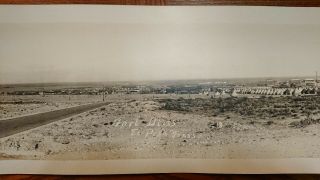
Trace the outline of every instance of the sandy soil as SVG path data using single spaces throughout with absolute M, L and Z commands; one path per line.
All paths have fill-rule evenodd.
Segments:
M 70 107 L 102 101 L 102 96 L 100 95 L 51 95 L 41 96 L 24 95 L 22 96 L 0 96 L 0 120 L 6 119 L 44 112 L 47 112 L 59 109 L 62 109 Z M 141 100 L 151 100 L 149 99 L 168 97 L 167 95 L 161 95 L 163 94 L 155 95 L 121 95 L 115 94 L 117 95 L 108 95 L 106 99 L 108 101 L 130 100 L 134 99 Z M 189 97 L 189 95 L 170 95 L 169 98 Z M 199 95 L 191 95 L 192 98 L 199 97 L 204 97 Z M 29 102 L 21 104 L 18 102 Z
M 286 118 L 272 119 L 272 123 L 268 123 L 271 119 L 256 119 L 228 112 L 213 116 L 206 113 L 200 113 L 166 110 L 162 108 L 163 104 L 151 98 L 136 98 L 142 96 L 133 96 L 123 98 L 103 107 L 56 122 L 30 130 L 4 138 L 0 139 L 0 159 L 84 159 L 165 158 L 285 158 L 320 157 L 320 137 L 319 124 L 312 124 L 303 128 L 289 127 L 290 123 L 297 120 L 290 117 Z
M 95 96 L 54 96 L 46 95 L 45 97 L 41 96 L 0 96 L 0 120 L 34 114 L 42 112 L 47 112 L 55 110 L 67 108 L 90 103 L 99 101 L 102 98 Z

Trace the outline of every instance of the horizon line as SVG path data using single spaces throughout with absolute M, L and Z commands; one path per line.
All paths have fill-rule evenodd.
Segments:
M 242 79 L 261 79 L 265 78 L 266 79 L 285 78 L 305 78 L 314 77 L 309 75 L 310 76 L 262 76 L 252 77 L 254 76 L 246 77 L 236 77 L 216 78 L 200 78 L 180 79 L 169 79 L 149 80 L 118 80 L 98 81 L 76 81 L 56 82 L 28 82 L 8 83 L 0 83 L 0 86 L 11 85 L 20 85 L 39 84 L 61 84 L 70 83 L 74 84 L 81 83 L 85 84 L 86 82 L 87 84 L 94 83 L 119 83 L 138 82 L 151 82 L 170 81 L 193 81 L 212 80 L 223 80 Z

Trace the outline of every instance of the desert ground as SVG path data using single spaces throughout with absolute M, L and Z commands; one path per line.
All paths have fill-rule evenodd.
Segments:
M 229 158 L 320 158 L 320 133 L 319 128 L 320 124 L 320 97 L 316 96 L 304 97 L 264 97 L 258 98 L 236 97 L 212 98 L 202 95 L 171 95 L 165 94 L 153 95 L 133 94 L 131 95 L 106 95 L 106 101 L 110 103 L 99 108 L 78 114 L 61 120 L 0 139 L 0 159 L 37 159 L 52 160 L 119 159 L 154 158 L 215 158 L 220 159 Z M 0 104 L 1 115 L 0 120 L 30 114 L 41 111 L 42 112 L 89 103 L 100 102 L 101 96 L 89 96 L 63 96 L 11 96 L 1 97 L 3 102 L 19 98 L 23 102 L 30 103 L 12 104 Z
M 58 95 L 48 95 L 44 96 L 36 95 L 23 95 L 19 96 L 0 96 L 0 120 L 16 117 L 39 113 L 40 112 L 45 112 L 76 106 L 96 102 L 100 100 L 100 96 L 90 96 L 84 95 L 80 96 L 80 95 L 76 96 Z

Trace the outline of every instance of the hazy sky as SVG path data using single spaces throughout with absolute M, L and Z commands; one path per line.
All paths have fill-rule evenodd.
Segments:
M 280 12 L 278 8 L 261 9 L 249 8 L 244 12 L 243 7 L 237 10 L 213 8 L 197 9 L 190 8 L 184 9 L 162 9 L 156 8 L 152 11 L 148 8 L 144 9 L 136 7 L 132 9 L 112 7 L 96 11 L 90 18 L 82 19 L 84 12 L 93 12 L 94 7 L 86 8 L 81 5 L 81 10 L 65 11 L 73 7 L 52 8 L 44 14 L 42 9 L 29 7 L 18 12 L 19 8 L 15 7 L 6 8 L 0 6 L 0 83 L 14 83 L 96 81 L 141 80 L 189 79 L 208 78 L 257 77 L 288 76 L 306 76 L 313 75 L 316 70 L 320 70 L 320 22 L 316 21 L 320 19 L 320 9 L 313 8 L 309 12 L 302 8 L 294 14 L 294 9 L 285 9 Z M 274 14 L 280 14 L 279 18 L 275 18 Z M 214 17 L 212 21 L 208 16 Z M 169 15 L 175 15 L 172 19 Z

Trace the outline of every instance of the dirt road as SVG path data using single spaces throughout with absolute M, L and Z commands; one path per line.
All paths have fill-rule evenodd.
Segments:
M 15 134 L 24 131 L 37 127 L 53 122 L 59 120 L 87 111 L 93 109 L 100 107 L 104 105 L 109 104 L 109 102 L 102 102 L 100 103 L 88 104 L 79 106 L 62 109 L 31 115 L 20 117 L 10 119 L 2 120 L 0 122 L 0 138 Z

